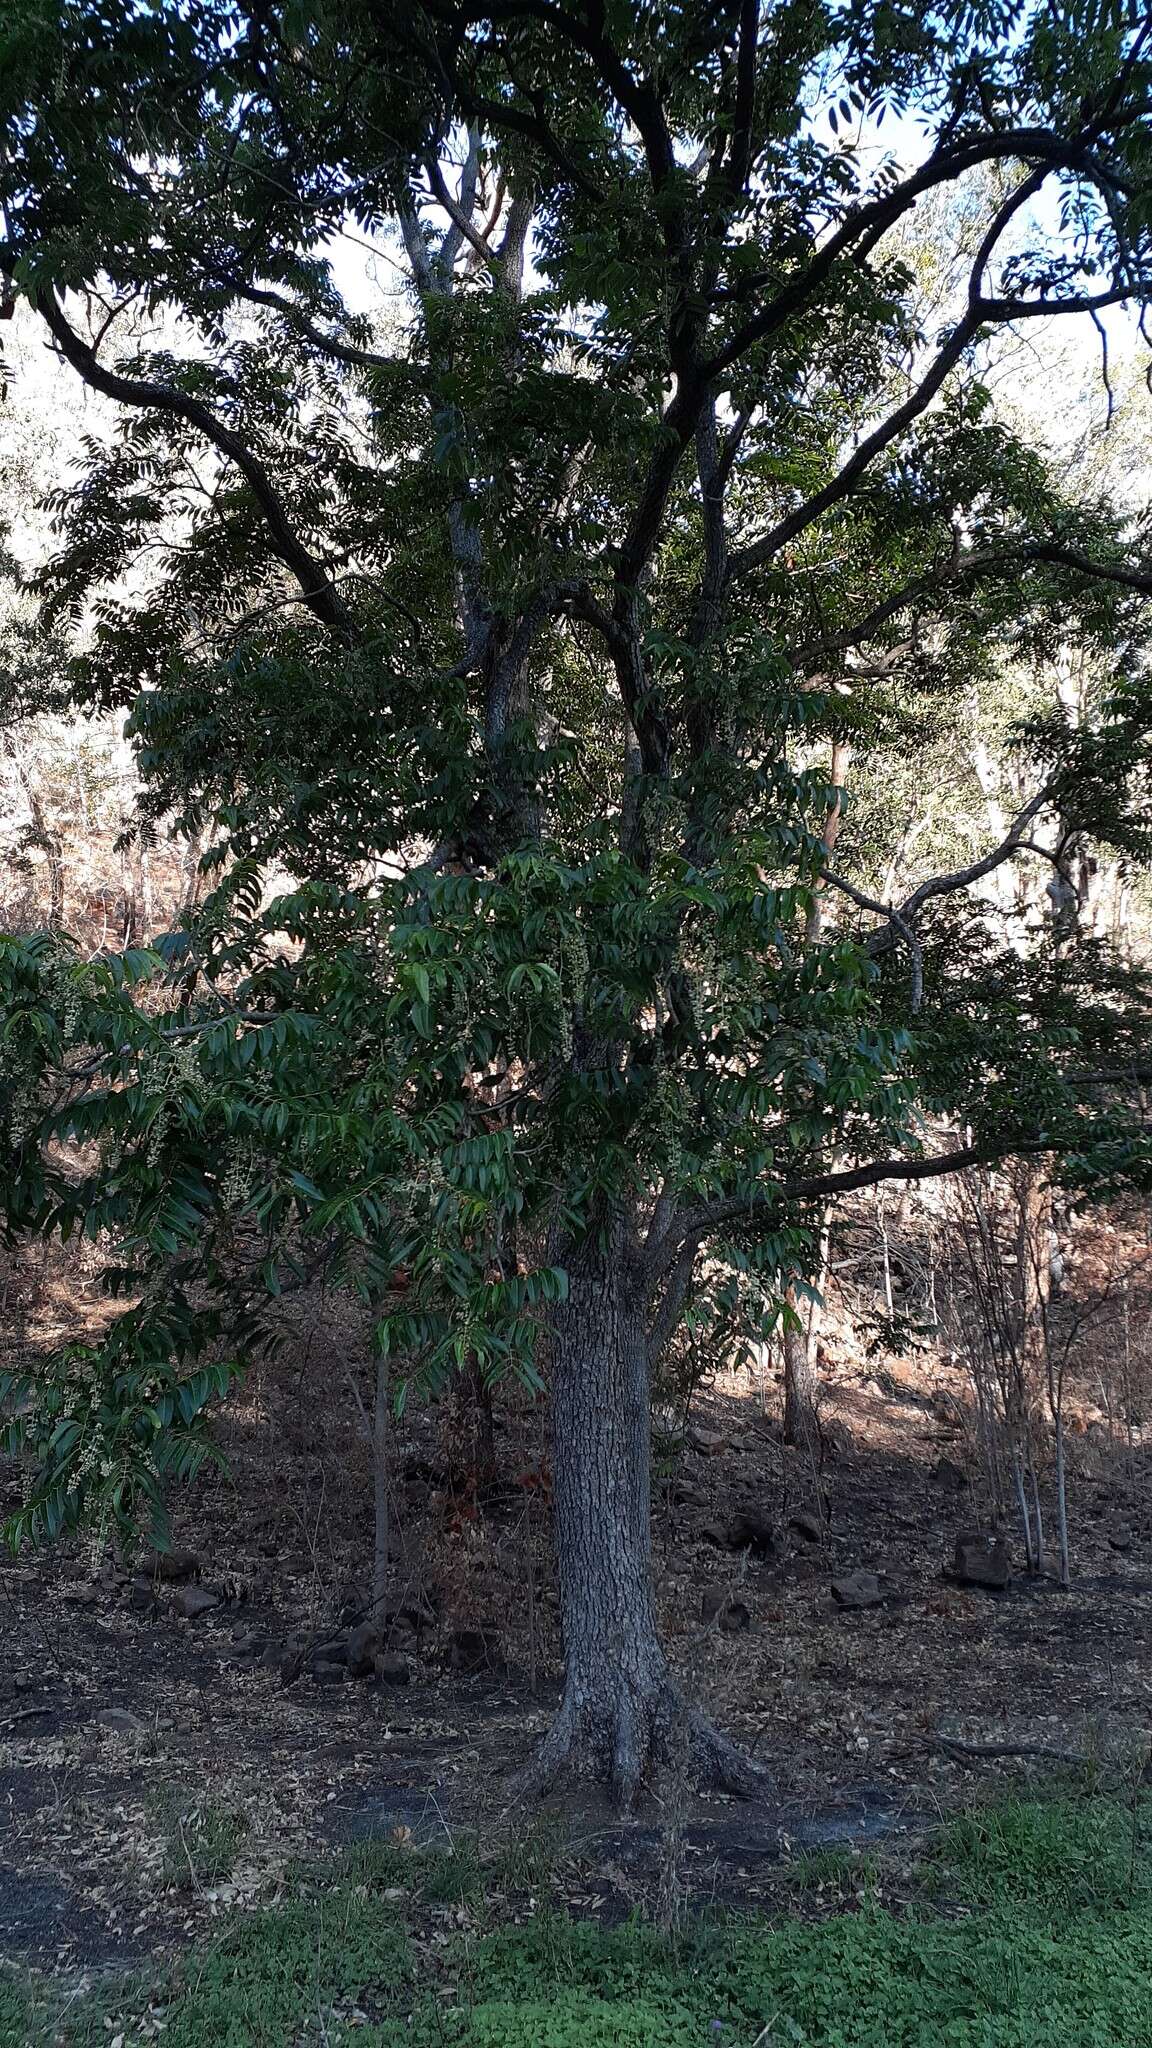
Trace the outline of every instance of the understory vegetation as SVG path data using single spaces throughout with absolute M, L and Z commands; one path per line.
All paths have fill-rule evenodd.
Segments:
M 573 1919 L 548 1905 L 548 1869 L 489 1864 L 465 1843 L 440 1853 L 389 1842 L 359 1844 L 334 1863 L 298 1873 L 283 1903 L 237 1917 L 161 1982 L 119 1982 L 70 1994 L 50 1982 L 0 1978 L 0 2041 L 80 2047 L 161 2039 L 171 2048 L 281 2048 L 288 2042 L 369 2043 L 385 2048 L 723 2048 L 1037 2048 L 1129 2048 L 1152 2033 L 1152 1885 L 1148 1801 L 1073 1792 L 974 1809 L 945 1825 L 911 1869 L 829 1858 L 818 1883 L 810 1859 L 781 1866 L 781 1897 L 792 1913 L 771 1921 L 730 1915 L 665 1926 L 635 1920 L 613 1927 Z M 539 1899 L 514 1885 L 541 1878 Z

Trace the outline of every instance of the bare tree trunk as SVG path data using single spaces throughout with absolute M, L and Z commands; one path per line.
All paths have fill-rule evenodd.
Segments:
M 794 1286 L 790 1284 L 785 1295 L 786 1310 L 790 1312 L 783 1331 L 784 1369 L 784 1439 L 790 1445 L 809 1448 L 815 1441 L 817 1432 L 816 1396 L 814 1365 L 807 1324 L 801 1300 Z
M 833 743 L 831 756 L 830 779 L 834 794 L 826 812 L 822 836 L 823 857 L 826 865 L 832 858 L 838 838 L 842 817 L 842 792 L 851 760 L 851 748 L 847 742 L 841 740 Z M 822 932 L 826 885 L 821 884 L 814 889 L 806 921 L 805 939 L 808 944 L 819 942 Z
M 1042 1168 L 1029 1163 L 1021 1169 L 1022 1177 L 1016 1188 L 1019 1205 L 1018 1244 L 1022 1371 L 1024 1396 L 1030 1423 L 1041 1412 L 1042 1388 L 1047 1376 L 1046 1320 L 1051 1289 L 1050 1246 L 1052 1214 L 1051 1192 Z
M 1043 1573 L 1045 1566 L 1045 1534 L 1043 1512 L 1039 1489 L 1039 1480 L 1032 1445 L 1030 1440 L 1027 1447 L 1026 1466 L 1033 1508 L 1035 1533 L 1035 1570 L 1038 1575 Z
M 199 866 L 203 850 L 203 833 L 199 828 L 191 832 L 187 840 L 182 860 L 183 882 L 183 895 L 182 910 L 187 914 L 195 908 L 199 899 L 202 877 Z
M 563 1699 L 533 1776 L 544 1783 L 565 1772 L 607 1783 L 618 1805 L 631 1806 L 645 1781 L 665 1767 L 689 1768 L 735 1792 L 762 1789 L 765 1776 L 683 1699 L 672 1677 L 658 1633 L 653 1599 L 650 1482 L 650 1367 L 648 1337 L 624 1219 L 615 1216 L 561 1253 L 570 1291 L 554 1316 L 552 1356 L 552 1438 L 555 1552 L 565 1655 Z
M 9 738 L 6 746 L 28 805 L 31 823 L 25 836 L 28 843 L 44 852 L 49 882 L 48 926 L 51 931 L 59 931 L 63 928 L 65 909 L 65 893 L 62 839 L 50 826 L 34 780 L 19 752 Z
M 1036 1549 L 1024 1482 L 1024 1469 L 1019 1447 L 1014 1443 L 1011 1450 L 1011 1467 L 1014 1489 L 1021 1519 L 1025 1548 L 1026 1567 L 1030 1575 L 1036 1571 Z
M 130 851 L 126 858 L 126 888 L 127 910 L 125 925 L 124 941 L 127 946 L 132 946 L 147 940 L 153 923 L 153 907 L 149 848 L 138 833 L 132 840 Z
M 1070 1557 L 1066 1490 L 1065 1437 L 1063 1419 L 1063 1403 L 1062 1394 L 1055 1407 L 1055 1454 L 1060 1582 L 1062 1589 L 1070 1590 Z
M 380 1357 L 377 1362 L 372 1425 L 372 1446 L 374 1525 L 373 1565 L 370 1614 L 372 1621 L 379 1625 L 387 1612 L 389 1589 L 391 1438 L 390 1390 L 387 1359 Z

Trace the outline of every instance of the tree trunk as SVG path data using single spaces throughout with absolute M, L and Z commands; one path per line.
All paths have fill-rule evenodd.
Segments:
M 372 1423 L 372 1445 L 374 1528 L 373 1568 L 370 1611 L 372 1622 L 381 1625 L 387 1612 L 390 1574 L 389 1564 L 391 1525 L 390 1510 L 391 1442 L 392 1436 L 388 1360 L 383 1355 L 377 1361 Z
M 552 1417 L 555 1550 L 565 1654 L 563 1700 L 533 1776 L 545 1784 L 564 1772 L 605 1782 L 619 1805 L 633 1805 L 645 1781 L 669 1763 L 746 1793 L 762 1788 L 763 1774 L 683 1699 L 669 1669 L 657 1628 L 653 1596 L 650 1485 L 649 1351 L 639 1281 L 629 1264 L 626 1225 L 617 1218 L 561 1255 L 569 1278 L 568 1298 L 554 1316 L 552 1357 Z
M 783 1329 L 784 1368 L 784 1438 L 788 1444 L 805 1448 L 813 1446 L 817 1435 L 816 1397 L 814 1363 L 809 1342 L 809 1331 L 803 1303 L 793 1286 L 789 1285 L 785 1297 L 786 1308 L 791 1312 Z
M 843 740 L 837 740 L 832 745 L 830 780 L 835 793 L 827 809 L 822 834 L 823 861 L 827 866 L 833 858 L 842 820 L 842 794 L 851 761 L 851 746 Z M 817 944 L 822 937 L 826 894 L 826 885 L 820 882 L 814 888 L 806 920 L 806 944 Z
M 1051 1189 L 1042 1168 L 1030 1163 L 1023 1167 L 1016 1184 L 1018 1207 L 1017 1249 L 1019 1281 L 1020 1348 L 1025 1399 L 1029 1424 L 1034 1426 L 1042 1411 L 1042 1392 L 1047 1374 L 1046 1326 L 1051 1288 Z

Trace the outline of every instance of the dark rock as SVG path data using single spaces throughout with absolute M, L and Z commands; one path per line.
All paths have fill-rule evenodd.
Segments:
M 173 1597 L 172 1606 L 175 1613 L 190 1621 L 197 1619 L 220 1605 L 219 1595 L 197 1585 L 187 1585 L 181 1587 Z
M 862 1610 L 883 1605 L 885 1596 L 877 1575 L 864 1569 L 856 1571 L 831 1579 L 831 1596 L 843 1609 Z
M 405 1461 L 403 1468 L 403 1476 L 407 1482 L 418 1480 L 423 1481 L 433 1488 L 443 1488 L 448 1482 L 449 1474 L 444 1465 L 432 1463 L 420 1456 L 413 1456 Z
M 247 1662 L 258 1662 L 266 1655 L 268 1644 L 267 1636 L 259 1632 L 250 1631 L 237 1633 L 232 1639 L 232 1653 L 237 1660 Z
M 701 1619 L 706 1625 L 717 1624 L 721 1630 L 727 1633 L 741 1632 L 751 1626 L 750 1610 L 744 1601 L 731 1597 L 727 1588 L 722 1586 L 713 1586 L 704 1589 L 701 1600 Z
M 100 1710 L 93 1717 L 93 1725 L 112 1731 L 128 1734 L 148 1733 L 147 1724 L 129 1710 L 114 1707 Z
M 1006 1541 L 1002 1534 L 985 1534 L 975 1532 L 959 1536 L 956 1541 L 952 1566 L 948 1575 L 958 1584 L 998 1591 L 1005 1591 L 1011 1582 L 1011 1566 Z
M 128 1604 L 132 1610 L 154 1618 L 159 1612 L 155 1589 L 151 1580 L 139 1574 L 131 1583 L 128 1593 Z
M 260 1662 L 267 1669 L 281 1669 L 286 1655 L 291 1655 L 296 1653 L 286 1651 L 285 1645 L 279 1641 L 271 1641 L 266 1644 L 260 1656 Z
M 348 1659 L 350 1636 L 342 1634 L 312 1644 L 310 1656 L 315 1660 L 332 1663 L 346 1663 Z
M 441 1600 L 440 1591 L 434 1583 L 430 1582 L 419 1587 L 385 1613 L 385 1621 L 390 1628 L 403 1621 L 418 1632 L 436 1626 Z
M 409 1664 L 405 1657 L 394 1651 L 380 1651 L 375 1655 L 373 1667 L 377 1678 L 381 1683 L 394 1686 L 408 1685 L 411 1676 Z
M 1127 1524 L 1121 1523 L 1112 1523 L 1106 1531 L 1107 1540 L 1111 1548 L 1119 1552 L 1125 1552 L 1132 1548 L 1133 1540 L 1133 1532 Z
M 774 1525 L 768 1516 L 755 1509 L 747 1509 L 735 1515 L 729 1524 L 726 1534 L 727 1547 L 735 1551 L 749 1551 L 761 1557 L 773 1556 L 776 1548 L 776 1533 Z
M 687 1432 L 688 1441 L 699 1454 L 706 1456 L 718 1455 L 728 1449 L 728 1439 L 720 1433 L 697 1425 L 691 1425 Z
M 87 1608 L 95 1606 L 98 1602 L 100 1595 L 100 1590 L 96 1585 L 88 1584 L 69 1589 L 63 1596 L 65 1603 L 73 1606 Z
M 432 1497 L 432 1488 L 425 1479 L 413 1479 L 406 1484 L 405 1491 L 406 1504 L 410 1511 L 418 1513 L 427 1507 Z
M 195 1578 L 200 1572 L 200 1560 L 194 1552 L 183 1550 L 152 1550 L 142 1555 L 140 1568 L 150 1579 L 169 1584 L 185 1583 Z
M 346 1650 L 346 1661 L 351 1677 L 366 1677 L 371 1675 L 377 1653 L 380 1649 L 380 1636 L 375 1624 L 365 1621 L 353 1630 L 347 1641 Z
M 668 1490 L 673 1504 L 684 1507 L 704 1508 L 710 1505 L 710 1496 L 706 1490 L 688 1479 L 677 1476 L 671 1482 Z
M 347 1668 L 345 1664 L 317 1659 L 311 1666 L 313 1680 L 319 1685 L 332 1685 L 344 1683 L 347 1677 Z
M 969 1483 L 968 1476 L 961 1466 L 953 1460 L 942 1455 L 936 1462 L 930 1475 L 932 1482 L 948 1492 L 957 1493 L 965 1490 Z
M 495 1630 L 485 1627 L 461 1627 L 452 1631 L 447 1648 L 447 1661 L 450 1669 L 461 1675 L 475 1675 L 481 1673 L 503 1673 L 506 1668 L 501 1639 Z
M 815 1515 L 804 1513 L 791 1516 L 788 1526 L 806 1542 L 821 1543 L 824 1538 L 824 1525 Z

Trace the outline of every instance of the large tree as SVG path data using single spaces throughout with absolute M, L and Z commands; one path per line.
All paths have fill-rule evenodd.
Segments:
M 1143 1170 L 1123 1084 L 1146 1063 L 1139 978 L 1089 948 L 1000 946 L 986 915 L 960 910 L 970 883 L 1043 845 L 1046 818 L 1140 854 L 1152 715 L 1142 659 L 1152 568 L 1142 528 L 1056 488 L 1041 458 L 997 421 L 984 376 L 1001 330 L 1143 306 L 1152 273 L 1152 38 L 1118 6 L 723 0 L 269 1 L 256 5 L 10 0 L 1 38 L 3 270 L 61 359 L 118 411 L 57 506 L 62 545 L 42 584 L 48 624 L 74 633 L 77 697 L 132 709 L 150 810 L 211 834 L 217 885 L 183 930 L 122 958 L 86 962 L 54 936 L 5 949 L 10 1228 L 111 1233 L 128 1306 L 103 1344 L 44 1373 L 22 1429 L 42 1463 L 18 1534 L 54 1528 L 193 1460 L 195 1421 L 227 1372 L 194 1370 L 212 1344 L 250 1343 L 286 1273 L 340 1275 L 373 1302 L 379 1348 L 410 1376 L 548 1366 L 566 1682 L 542 1769 L 591 1769 L 626 1799 L 673 1750 L 733 1788 L 754 1772 L 677 1690 L 655 1627 L 650 1573 L 649 1376 L 685 1314 L 759 1328 L 805 1271 L 824 1204 L 852 1188 L 1036 1148 L 1099 1180 Z M 1091 649 L 1103 680 L 1089 719 L 1032 707 L 1026 745 L 1037 776 L 999 842 L 887 904 L 834 864 L 832 749 L 900 755 L 977 679 L 1072 643 Z M 927 327 L 907 232 L 939 193 L 961 193 L 964 262 Z

